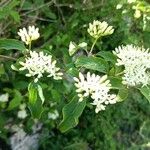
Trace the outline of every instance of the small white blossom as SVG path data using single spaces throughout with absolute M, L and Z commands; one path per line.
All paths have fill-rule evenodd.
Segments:
M 101 77 L 98 75 L 92 74 L 91 75 L 89 71 L 86 76 L 86 78 L 80 71 L 79 75 L 79 79 L 75 77 L 74 76 L 75 83 L 76 81 L 75 85 L 77 88 L 76 92 L 78 93 L 79 98 L 79 102 L 83 100 L 84 97 L 86 97 L 90 96 L 93 100 L 92 104 L 97 106 L 96 107 L 95 112 L 97 113 L 101 110 L 105 110 L 106 105 L 111 104 L 112 104 L 116 103 L 117 99 L 115 94 L 109 94 L 111 86 L 109 82 L 111 81 L 107 80 L 107 75 Z
M 52 56 L 50 55 L 45 54 L 42 52 L 30 51 L 30 56 L 28 56 L 25 60 L 25 62 L 20 62 L 20 64 L 24 67 L 22 67 L 18 70 L 28 70 L 28 73 L 25 75 L 28 77 L 35 77 L 34 83 L 35 82 L 37 82 L 39 78 L 43 77 L 43 75 L 44 73 L 48 74 L 47 77 L 52 77 L 56 80 L 62 79 L 62 75 L 63 75 L 60 71 L 59 73 L 60 68 L 57 68 L 56 65 L 56 60 L 52 61 Z
M 137 9 L 136 8 L 134 15 L 135 18 L 140 18 L 141 16 L 141 11 Z
M 9 98 L 9 94 L 7 93 L 0 95 L 0 102 L 7 102 Z
M 19 108 L 21 109 L 19 110 L 17 116 L 18 114 L 18 118 L 23 119 L 25 119 L 27 117 L 27 113 L 25 109 L 26 108 L 26 104 L 21 104 Z
M 89 27 L 87 31 L 88 31 L 88 32 L 93 38 L 98 39 L 100 37 L 108 35 L 111 35 L 114 31 L 113 27 L 108 25 L 108 23 L 104 21 L 103 22 L 97 21 L 99 20 L 94 20 L 93 23 L 89 23 Z
M 127 2 L 130 4 L 136 2 L 136 0 L 128 0 Z
M 123 5 L 121 4 L 117 4 L 116 9 L 121 9 Z
M 122 14 L 126 14 L 128 12 L 127 9 L 124 9 L 122 12 Z
M 95 112 L 97 113 L 102 110 L 105 110 L 105 107 L 109 104 L 115 104 L 117 102 L 116 95 L 114 94 L 108 94 L 108 92 L 103 95 L 102 91 L 98 91 L 96 92 L 95 92 L 93 97 L 91 98 L 97 98 L 95 99 L 94 100 L 92 104 L 97 106 L 96 107 Z M 103 91 L 105 92 L 108 90 L 106 89 L 104 90 Z
M 21 109 L 23 110 L 19 110 L 17 116 L 18 114 L 18 118 L 23 119 L 25 119 L 27 117 L 27 113 L 25 109 Z
M 20 29 L 19 30 L 18 34 L 21 38 L 22 41 L 25 42 L 26 45 L 28 45 L 32 42 L 30 41 L 36 40 L 40 37 L 39 30 L 39 28 L 35 28 L 35 26 L 30 26 L 29 25 L 28 30 L 26 28 Z
M 56 120 L 59 116 L 59 114 L 57 110 L 53 111 L 55 112 L 49 112 L 48 115 L 48 119 Z
M 120 66 L 123 65 L 125 67 L 123 79 L 123 83 L 128 85 L 129 86 L 130 86 L 145 85 L 149 84 L 150 80 L 150 76 L 147 70 L 150 68 L 150 53 L 148 51 L 150 50 L 146 50 L 143 48 L 136 47 L 132 45 L 129 45 L 125 46 L 121 46 L 115 49 L 115 51 L 113 53 L 118 57 L 116 65 Z

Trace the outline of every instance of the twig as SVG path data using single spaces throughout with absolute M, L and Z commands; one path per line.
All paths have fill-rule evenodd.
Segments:
M 99 7 L 103 5 L 102 4 L 98 4 L 90 7 L 82 7 L 84 6 L 79 7 L 75 7 L 75 5 L 74 4 L 70 4 L 66 3 L 67 4 L 57 4 L 58 7 L 66 7 L 77 10 L 83 10 L 84 11 L 94 9 Z
M 65 25 L 66 23 L 66 22 L 62 11 L 56 1 L 57 0 L 53 0 L 53 2 L 57 8 L 59 13 L 60 13 L 61 17 L 62 20 Z
M 91 55 L 94 47 L 96 43 L 99 38 L 96 38 L 93 43 L 91 49 L 89 53 L 89 57 Z
M 53 4 L 53 0 L 50 1 L 36 8 L 26 12 L 20 16 L 25 16 L 30 13 L 38 10 L 48 5 L 49 5 Z
M 46 19 L 36 16 L 38 17 L 30 15 L 27 17 L 37 19 L 38 20 L 50 22 L 54 22 L 54 21 L 50 19 Z
M 26 0 L 22 0 L 21 5 L 20 3 L 20 7 L 18 11 L 20 12 Z
M 2 29 L 1 27 L 0 34 L 1 36 L 3 32 L 4 34 L 4 32 L 12 22 L 13 21 L 9 21 Z
M 10 0 L 5 0 L 0 3 L 0 7 L 4 7 L 10 2 L 12 1 Z
M 18 60 L 17 59 L 9 56 L 1 55 L 0 54 L 0 58 L 9 59 L 14 61 Z
M 115 76 L 118 76 L 124 74 L 124 71 L 121 72 L 116 74 Z

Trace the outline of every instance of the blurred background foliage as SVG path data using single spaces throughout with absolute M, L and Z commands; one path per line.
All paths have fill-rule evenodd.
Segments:
M 26 27 L 29 25 L 34 25 L 40 28 L 41 38 L 33 44 L 35 49 L 40 49 L 46 51 L 56 57 L 59 65 L 67 72 L 69 68 L 74 66 L 68 52 L 68 46 L 71 41 L 77 41 L 77 43 L 85 41 L 90 45 L 92 43 L 87 33 L 88 23 L 94 20 L 106 21 L 115 28 L 115 32 L 110 36 L 103 38 L 102 41 L 97 43 L 94 51 L 98 52 L 101 50 L 110 51 L 122 44 L 134 44 L 140 46 L 142 45 L 146 48 L 150 47 L 150 23 L 147 18 L 146 25 L 143 21 L 143 17 L 144 13 L 150 16 L 148 11 L 143 11 L 141 17 L 137 18 L 134 17 L 134 9 L 132 9 L 132 4 L 128 4 L 126 0 L 50 0 L 0 0 L 0 38 L 12 38 L 19 39 L 17 32 L 19 28 Z M 42 136 L 40 142 L 40 150 L 48 150 L 46 149 L 59 150 L 63 149 L 66 150 L 118 150 L 146 150 L 150 149 L 150 106 L 147 100 L 140 94 L 135 89 L 131 89 L 130 94 L 127 100 L 110 107 L 108 109 L 97 114 L 89 107 L 85 109 L 79 121 L 79 125 L 66 133 L 62 134 L 57 127 L 62 118 L 61 112 L 63 105 L 69 102 L 69 98 L 68 94 L 72 91 L 72 83 L 69 84 L 64 81 L 61 85 L 57 82 L 52 82 L 48 79 L 47 84 L 42 84 L 44 91 L 45 99 L 54 103 L 57 99 L 57 106 L 55 106 L 59 111 L 60 115 L 57 121 L 49 120 L 46 119 L 46 113 L 50 111 L 50 107 L 48 103 L 45 107 L 40 120 L 43 124 Z M 10 59 L 0 58 L 0 93 L 9 93 L 9 103 L 0 103 L 0 149 L 5 150 L 10 149 L 8 137 L 12 134 L 3 127 L 7 124 L 18 124 L 22 123 L 27 131 L 29 130 L 33 120 L 29 118 L 24 120 L 17 119 L 16 115 L 20 104 L 27 101 L 26 89 L 30 80 L 21 74 L 17 74 L 9 68 L 13 60 Z M 11 51 L 0 50 L 0 54 L 15 58 L 16 58 L 21 54 L 15 50 Z M 143 7 L 149 9 L 150 5 L 149 0 L 145 1 L 139 0 L 142 4 Z M 125 5 L 120 9 L 116 9 L 116 5 L 120 4 Z M 48 82 L 50 86 L 48 87 Z M 51 109 L 56 109 L 52 107 Z

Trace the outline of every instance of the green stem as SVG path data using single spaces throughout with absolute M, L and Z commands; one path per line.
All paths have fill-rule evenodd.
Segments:
M 121 72 L 116 74 L 116 76 L 118 76 L 124 74 L 124 71 Z
M 89 55 L 91 55 L 94 47 L 98 39 L 99 38 L 96 38 L 93 43 L 91 49 L 89 53 Z
M 83 49 L 86 53 L 88 56 L 88 51 L 85 49 Z
M 31 49 L 31 41 L 29 44 L 29 52 Z

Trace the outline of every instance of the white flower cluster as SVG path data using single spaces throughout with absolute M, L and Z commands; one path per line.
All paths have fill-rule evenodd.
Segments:
M 125 67 L 123 79 L 123 83 L 129 86 L 146 85 L 150 83 L 150 75 L 147 70 L 150 68 L 150 53 L 146 50 L 143 48 L 136 47 L 132 45 L 129 45 L 125 46 L 121 46 L 115 49 L 114 53 L 118 58 L 116 65 L 121 66 L 123 65 Z
M 20 29 L 19 30 L 18 34 L 21 38 L 22 41 L 25 42 L 26 46 L 27 45 L 31 44 L 31 41 L 36 40 L 40 37 L 39 30 L 39 28 L 35 28 L 35 26 L 30 26 L 29 25 L 28 30 L 26 28 Z
M 97 21 L 99 20 L 94 20 L 93 23 L 89 23 L 89 27 L 87 31 L 88 31 L 88 32 L 93 38 L 98 39 L 100 37 L 108 35 L 111 35 L 114 31 L 113 27 L 108 25 L 108 23 L 104 21 L 103 22 Z
M 60 68 L 57 68 L 56 65 L 56 60 L 52 61 L 52 56 L 50 55 L 45 54 L 42 52 L 30 51 L 30 56 L 28 56 L 25 60 L 25 62 L 20 62 L 20 64 L 24 67 L 22 67 L 18 70 L 28 70 L 28 74 L 27 72 L 26 76 L 31 77 L 31 76 L 35 77 L 34 83 L 35 82 L 37 82 L 39 78 L 43 77 L 43 74 L 46 73 L 49 75 L 46 77 L 52 77 L 56 80 L 62 79 L 62 75 L 63 75 L 60 71 L 59 73 Z
M 78 93 L 80 103 L 82 101 L 84 97 L 86 97 L 91 96 L 91 97 L 93 100 L 92 105 L 96 105 L 96 107 L 95 112 L 97 113 L 102 110 L 105 110 L 105 108 L 108 104 L 112 104 L 116 103 L 117 99 L 116 95 L 114 94 L 109 94 L 111 86 L 109 82 L 111 81 L 107 80 L 107 75 L 105 75 L 101 77 L 98 75 L 92 74 L 91 75 L 89 71 L 86 76 L 86 79 L 82 73 L 79 73 L 79 79 L 75 77 L 74 76 L 75 83 L 76 81 L 75 85 L 77 88 L 76 92 Z

